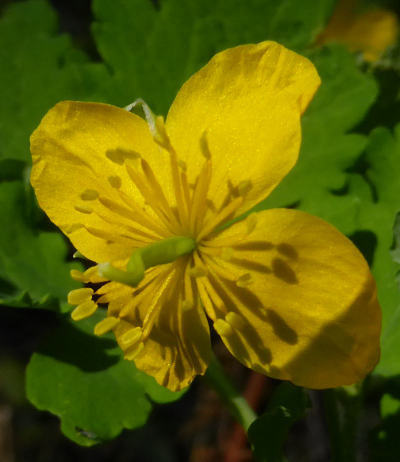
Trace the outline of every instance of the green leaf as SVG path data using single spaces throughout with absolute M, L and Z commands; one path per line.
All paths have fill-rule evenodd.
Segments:
M 183 392 L 174 393 L 158 385 L 154 379 L 137 370 L 132 361 L 123 360 L 120 350 L 110 334 L 103 338 L 96 337 L 92 334 L 94 325 L 105 315 L 98 312 L 89 319 L 73 324 L 65 320 L 59 327 L 32 357 L 27 369 L 27 377 L 26 386 L 28 399 L 39 409 L 49 411 L 60 417 L 62 431 L 69 438 L 81 445 L 90 446 L 114 438 L 124 429 L 133 429 L 144 425 L 152 408 L 151 400 L 160 403 L 170 402 L 179 398 Z
M 309 406 L 309 398 L 305 390 L 286 382 L 280 385 L 275 391 L 272 397 L 266 413 L 257 419 L 250 427 L 248 433 L 249 440 L 253 447 L 255 457 L 257 462 L 282 462 L 282 451 L 289 429 L 294 423 L 305 415 L 306 410 Z
M 69 273 L 72 268 L 81 269 L 79 262 L 66 263 L 67 247 L 66 243 L 60 234 L 51 232 L 36 232 L 29 220 L 29 195 L 31 191 L 21 182 L 14 182 L 5 182 L 0 184 L 0 209 L 2 213 L 2 225 L 0 229 L 0 304 L 19 307 L 36 307 L 67 311 L 70 307 L 66 301 L 68 292 L 73 289 L 79 287 L 79 284 L 72 280 Z
M 93 31 L 100 53 L 112 70 L 113 81 L 109 90 L 113 103 L 124 106 L 140 97 L 146 100 L 155 112 L 165 114 L 177 92 L 186 79 L 203 65 L 217 52 L 226 48 L 246 43 L 267 40 L 275 40 L 299 51 L 309 45 L 323 26 L 332 8 L 333 0 L 324 0 L 317 2 L 310 0 L 304 0 L 300 9 L 295 0 L 282 0 L 278 2 L 261 0 L 232 0 L 228 2 L 221 0 L 161 0 L 160 7 L 156 8 L 150 0 L 113 1 L 95 0 L 93 6 L 96 21 L 93 26 Z
M 99 89 L 107 79 L 108 75 L 103 64 L 89 63 L 84 53 L 74 49 L 68 36 L 59 34 L 56 14 L 45 0 L 30 0 L 13 4 L 7 8 L 0 22 L 0 87 L 7 90 L 2 92 L 2 103 L 0 107 L 0 158 L 26 161 L 30 160 L 29 151 L 29 136 L 39 123 L 40 119 L 49 108 L 62 99 L 95 100 L 105 100 L 104 93 Z

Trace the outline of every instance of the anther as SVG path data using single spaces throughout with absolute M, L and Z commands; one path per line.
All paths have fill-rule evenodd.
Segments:
M 79 206 L 81 205 L 77 205 L 73 207 L 75 210 L 81 213 L 87 214 L 91 214 L 93 211 L 92 207 L 90 207 L 85 205 Z
M 144 343 L 142 342 L 140 342 L 133 350 L 128 353 L 125 353 L 124 357 L 128 360 L 134 360 L 144 348 Z
M 94 334 L 98 336 L 104 335 L 116 327 L 120 321 L 119 318 L 113 317 L 114 316 L 109 316 L 104 319 L 98 323 L 96 325 L 94 329 Z
M 250 180 L 244 180 L 238 184 L 237 189 L 240 196 L 244 196 L 251 190 L 252 186 L 252 184 Z
M 235 312 L 231 311 L 230 313 L 229 311 L 225 317 L 226 322 L 234 328 L 238 330 L 243 330 L 246 326 L 246 321 L 242 316 Z
M 85 201 L 91 201 L 97 199 L 98 195 L 99 195 L 97 191 L 92 189 L 87 189 L 81 193 L 80 198 Z
M 123 348 L 127 348 L 133 346 L 139 342 L 142 336 L 142 328 L 138 327 L 135 327 L 130 329 L 123 334 L 119 339 L 120 342 Z
M 228 337 L 232 336 L 234 332 L 232 327 L 229 323 L 222 319 L 218 319 L 214 322 L 213 326 L 216 332 L 221 336 Z
M 80 270 L 72 269 L 70 272 L 71 278 L 77 281 L 85 283 L 91 282 L 92 283 L 98 283 L 107 281 L 108 279 L 100 276 L 98 272 L 98 268 L 97 266 L 93 266 L 89 268 L 84 272 L 78 271 Z
M 97 305 L 93 300 L 89 300 L 79 305 L 72 311 L 71 316 L 71 317 L 74 321 L 78 321 L 91 316 L 93 314 L 94 314 L 97 309 Z
M 93 289 L 89 288 L 80 288 L 71 291 L 68 293 L 68 297 L 67 299 L 69 304 L 74 305 L 78 305 L 84 302 L 91 300 L 91 298 L 93 294 Z

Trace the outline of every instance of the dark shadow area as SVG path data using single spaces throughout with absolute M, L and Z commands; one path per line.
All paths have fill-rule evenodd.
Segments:
M 84 371 L 93 372 L 104 370 L 117 363 L 120 359 L 120 355 L 110 355 L 107 350 L 115 348 L 116 344 L 114 340 L 102 338 L 87 334 L 70 322 L 65 318 L 61 318 L 59 322 L 59 326 L 44 340 L 37 351 L 37 353 L 50 357 L 62 362 L 74 365 Z
M 375 69 L 373 73 L 378 82 L 379 88 L 379 93 L 378 97 L 363 120 L 355 129 L 356 131 L 367 134 L 378 125 L 387 127 L 393 129 L 400 119 L 400 101 L 398 97 L 398 93 L 400 73 L 398 69 Z
M 285 321 L 277 312 L 271 309 L 267 309 L 267 318 L 272 326 L 275 334 L 284 342 L 293 345 L 298 342 L 298 335 Z
M 400 412 L 390 415 L 383 419 L 381 423 L 370 433 L 370 448 L 373 461 L 398 462 L 400 450 L 400 440 L 399 436 L 400 422 Z
M 92 12 L 92 0 L 51 0 L 51 4 L 58 13 L 60 32 L 69 34 L 76 46 L 84 51 L 95 61 L 101 61 L 101 57 L 98 52 L 95 42 L 91 34 L 90 26 L 94 19 Z
M 296 250 L 292 245 L 286 243 L 282 243 L 277 245 L 277 249 L 279 253 L 288 258 L 293 260 L 297 260 L 298 258 L 298 254 Z
M 377 246 L 377 239 L 376 235 L 371 231 L 365 230 L 357 231 L 348 237 L 358 248 L 364 256 L 370 267 L 374 260 L 375 251 Z
M 272 270 L 275 276 L 280 279 L 289 284 L 298 284 L 298 280 L 296 274 L 286 262 L 280 258 L 274 258 L 272 261 Z

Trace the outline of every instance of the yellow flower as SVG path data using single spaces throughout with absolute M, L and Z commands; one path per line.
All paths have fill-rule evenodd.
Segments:
M 388 47 L 395 44 L 398 36 L 399 25 L 396 14 L 390 11 L 376 8 L 369 9 L 362 13 L 356 12 L 357 0 L 339 0 L 336 8 L 326 28 L 317 39 L 317 44 L 322 44 L 332 42 L 337 42 L 346 45 L 351 52 L 362 52 L 364 59 L 369 62 L 374 62 L 378 60 Z
M 159 383 L 175 391 L 187 386 L 197 374 L 204 374 L 211 354 L 209 319 L 229 350 L 246 366 L 267 375 L 312 388 L 322 388 L 354 383 L 364 377 L 375 365 L 379 356 L 380 311 L 374 282 L 366 262 L 351 242 L 328 223 L 297 210 L 275 209 L 253 214 L 229 227 L 223 225 L 242 214 L 268 195 L 289 171 L 297 160 L 301 137 L 300 117 L 320 84 L 317 72 L 308 60 L 273 41 L 229 49 L 218 54 L 183 85 L 171 107 L 165 123 L 143 106 L 147 121 L 127 110 L 98 103 L 61 102 L 49 111 L 31 138 L 33 164 L 31 180 L 41 207 L 86 258 L 98 263 L 84 273 L 74 272 L 73 276 L 81 281 L 105 283 L 94 293 L 90 287 L 69 293 L 69 303 L 78 305 L 71 315 L 75 320 L 91 315 L 99 304 L 108 304 L 108 316 L 94 328 L 97 335 L 113 329 L 126 358 L 133 359 L 138 368 L 155 377 Z

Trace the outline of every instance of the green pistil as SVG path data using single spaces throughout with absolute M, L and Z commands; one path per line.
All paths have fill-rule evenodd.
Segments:
M 107 279 L 131 286 L 136 287 L 144 277 L 144 273 L 148 268 L 159 265 L 173 262 L 177 259 L 194 251 L 196 247 L 196 240 L 186 237 L 174 237 L 153 243 L 147 246 L 134 251 L 128 262 L 126 271 L 121 270 L 114 267 L 109 263 L 102 263 L 98 265 L 98 270 L 101 275 Z

